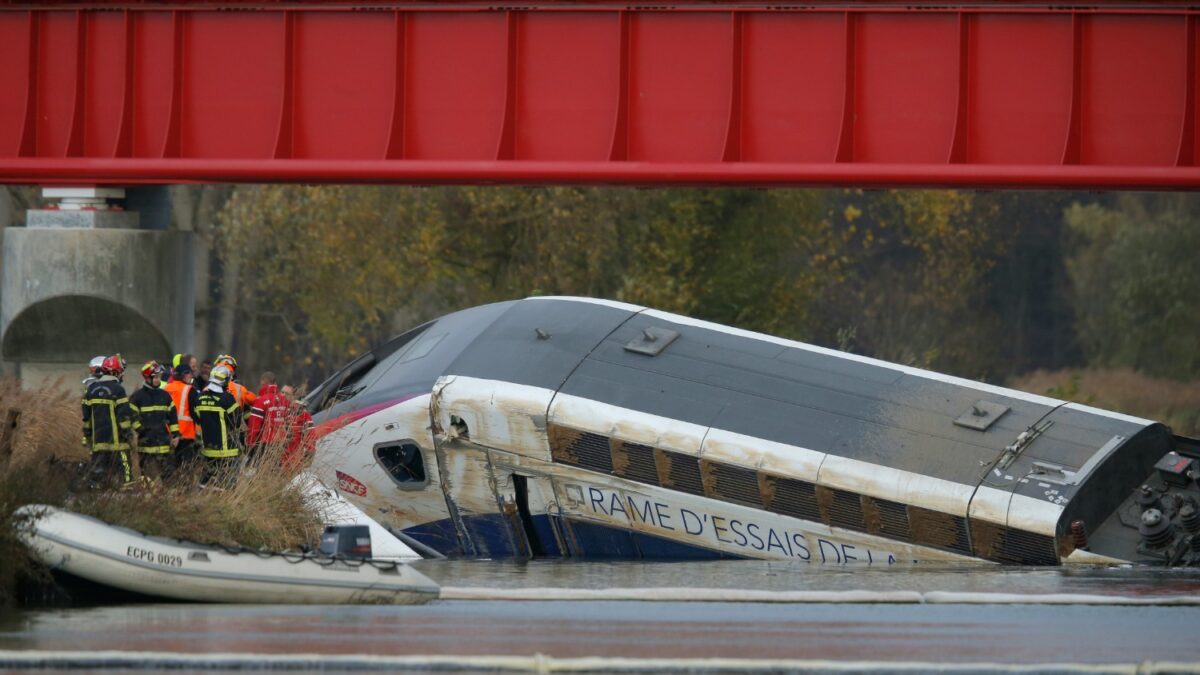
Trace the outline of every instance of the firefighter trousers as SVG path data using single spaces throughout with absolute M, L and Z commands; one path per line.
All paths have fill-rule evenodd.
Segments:
M 241 458 L 237 456 L 216 458 L 212 457 L 203 457 L 204 468 L 201 480 L 201 486 L 213 485 L 219 487 L 232 487 L 236 482 L 241 466 Z
M 199 462 L 198 450 L 198 446 L 194 439 L 181 438 L 173 453 L 175 457 L 175 473 L 179 475 L 185 479 L 190 480 L 188 477 L 193 475 Z
M 89 475 L 92 481 L 99 483 L 115 482 L 121 485 L 126 485 L 131 483 L 133 479 L 129 450 L 102 450 L 92 452 L 89 463 Z
M 143 477 L 153 480 L 169 480 L 174 475 L 176 467 L 176 459 L 173 453 L 140 453 L 140 472 Z

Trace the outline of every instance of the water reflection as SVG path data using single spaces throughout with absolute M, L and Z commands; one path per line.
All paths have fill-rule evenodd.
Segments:
M 933 564 L 881 566 L 836 566 L 777 561 L 634 562 L 518 561 L 439 561 L 420 561 L 413 566 L 445 586 L 515 588 L 646 588 L 679 587 L 789 591 L 915 591 L 996 592 L 1029 594 L 1188 595 L 1200 593 L 1200 569 L 1169 569 L 1130 566 L 1108 567 L 1004 567 L 972 563 L 959 565 Z

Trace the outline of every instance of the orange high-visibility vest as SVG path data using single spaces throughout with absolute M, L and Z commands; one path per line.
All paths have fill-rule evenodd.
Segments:
M 186 384 L 180 380 L 173 380 L 166 385 L 166 390 L 171 396 L 177 411 L 180 436 L 185 439 L 194 440 L 196 436 L 196 428 L 189 402 L 192 385 Z
M 245 386 L 231 380 L 227 386 L 227 390 L 235 399 L 241 408 L 248 409 L 254 404 L 258 397 Z

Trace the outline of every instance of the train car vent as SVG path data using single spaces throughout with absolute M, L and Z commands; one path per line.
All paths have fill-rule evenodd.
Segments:
M 817 486 L 818 501 L 824 507 L 828 517 L 828 525 L 861 531 L 867 531 L 863 508 L 862 496 L 856 493 L 821 486 Z
M 952 422 L 956 425 L 979 431 L 986 431 L 999 419 L 1011 409 L 1007 406 L 990 401 L 980 400 L 972 404 L 970 408 Z
M 1034 565 L 1059 565 L 1055 538 L 973 519 L 970 523 L 972 541 L 975 548 L 975 554 L 986 559 L 1009 564 Z
M 679 337 L 679 332 L 670 329 L 658 327 L 648 327 L 642 329 L 639 335 L 624 346 L 624 350 L 649 356 L 657 356 Z
M 552 458 L 557 462 L 606 473 L 611 473 L 613 469 L 612 457 L 609 440 L 606 436 L 551 424 L 548 428 L 548 436 Z
M 612 457 L 613 473 L 618 476 L 636 481 L 653 485 L 659 485 L 658 472 L 654 454 L 654 450 L 651 446 L 612 439 Z
M 763 491 L 767 510 L 778 514 L 818 522 L 822 521 L 813 483 L 800 480 L 763 474 Z
M 911 531 L 906 505 L 883 499 L 863 497 L 864 513 L 868 531 L 874 533 L 894 539 L 911 540 Z
M 756 470 L 702 460 L 703 479 L 707 495 L 712 498 L 762 509 L 763 502 Z
M 913 506 L 908 506 L 908 517 L 914 543 L 949 550 L 971 556 L 971 549 L 966 522 L 964 518 L 936 511 Z
M 661 449 L 656 449 L 655 455 L 660 484 L 664 487 L 699 496 L 705 496 L 699 462 L 699 458 Z

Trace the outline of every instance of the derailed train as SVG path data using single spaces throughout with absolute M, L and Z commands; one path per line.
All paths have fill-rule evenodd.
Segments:
M 321 476 L 372 517 L 447 555 L 469 557 L 768 558 L 831 563 L 880 563 L 971 560 L 1034 565 L 1125 561 L 1177 565 L 1200 565 L 1200 519 L 1196 470 L 1200 444 L 1152 421 L 713 324 L 628 304 L 584 298 L 544 297 L 486 305 L 451 314 L 409 331 L 344 367 L 307 397 L 322 431 L 313 465 Z

